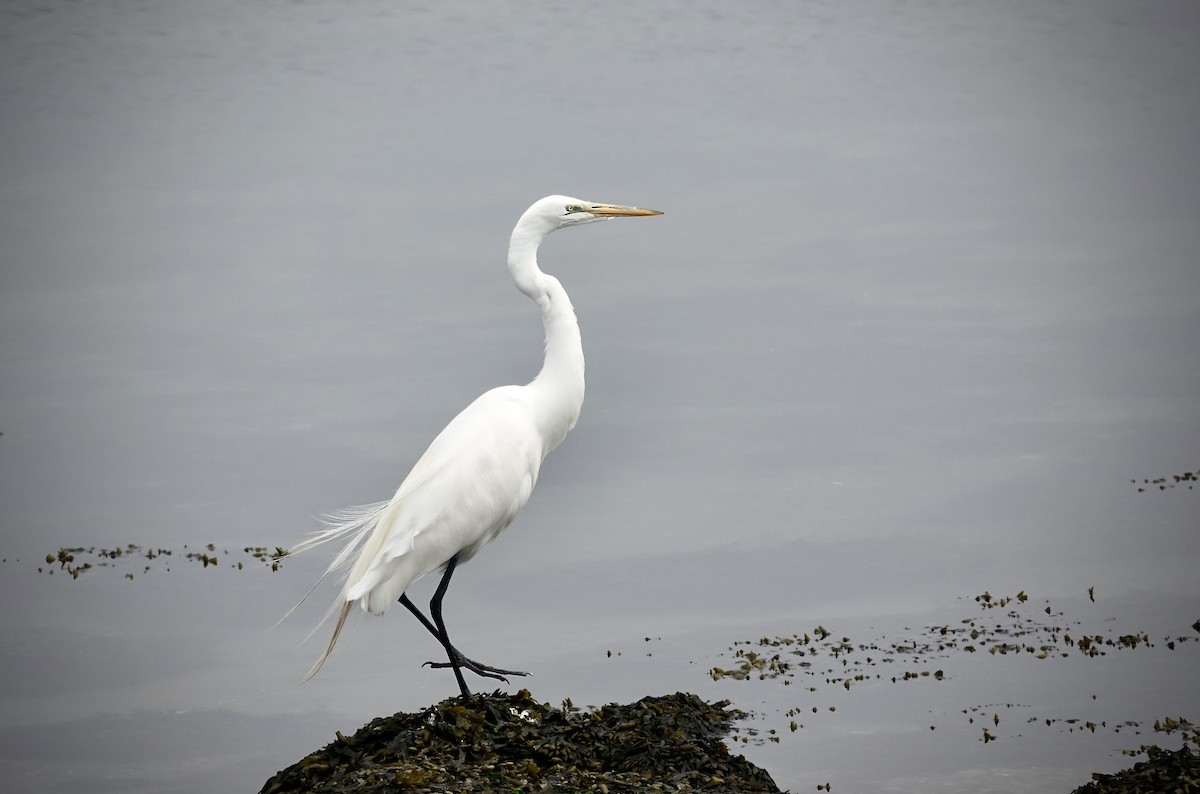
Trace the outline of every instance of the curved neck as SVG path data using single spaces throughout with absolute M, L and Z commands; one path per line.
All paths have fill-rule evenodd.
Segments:
M 535 413 L 548 452 L 555 447 L 575 424 L 579 416 L 584 396 L 584 358 L 580 331 L 574 309 L 566 292 L 557 279 L 541 271 L 536 258 L 537 249 L 546 232 L 539 230 L 527 230 L 519 223 L 510 242 L 508 261 L 509 270 L 518 289 L 533 300 L 541 311 L 545 332 L 545 349 L 543 365 L 538 375 L 527 387 L 541 403 L 542 410 Z

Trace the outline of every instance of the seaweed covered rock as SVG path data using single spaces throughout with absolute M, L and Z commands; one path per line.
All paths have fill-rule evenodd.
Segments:
M 561 710 L 536 701 L 526 689 L 514 694 L 497 693 L 445 700 L 418 713 L 376 718 L 348 738 L 338 732 L 336 740 L 269 779 L 260 794 L 423 792 L 536 792 L 573 791 L 620 792 L 640 791 L 779 792 L 769 775 L 740 756 L 731 754 L 721 741 L 740 714 L 725 701 L 710 704 L 691 694 L 649 697 L 628 705 L 609 705 L 594 711 L 582 711 L 565 702 Z
M 1200 756 L 1186 745 L 1175 752 L 1154 746 L 1144 747 L 1149 759 L 1137 763 L 1131 768 L 1112 774 L 1093 773 L 1093 782 L 1077 788 L 1073 794 L 1158 794 L 1165 792 L 1184 794 L 1200 794 Z

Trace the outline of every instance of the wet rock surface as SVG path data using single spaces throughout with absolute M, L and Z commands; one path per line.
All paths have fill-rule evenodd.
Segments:
M 338 733 L 336 740 L 273 776 L 262 788 L 261 794 L 297 794 L 301 792 L 558 792 L 692 791 L 722 793 L 779 791 L 768 773 L 729 751 L 722 739 L 742 714 L 724 701 L 710 704 L 689 693 L 645 698 L 629 705 L 611 704 L 595 710 L 580 710 L 567 701 L 558 709 L 537 701 L 524 689 L 515 694 L 497 693 L 445 700 L 420 712 L 376 718 L 349 737 Z

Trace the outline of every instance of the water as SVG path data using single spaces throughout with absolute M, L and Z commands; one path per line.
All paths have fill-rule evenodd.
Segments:
M 598 704 L 681 690 L 731 699 L 786 735 L 743 750 L 797 792 L 828 781 L 846 790 L 1070 790 L 1094 770 L 1116 770 L 1146 737 L 1025 727 L 1028 717 L 1141 721 L 1196 712 L 1194 642 L 1167 651 L 1160 638 L 1189 632 L 1197 613 L 1196 493 L 1183 487 L 1139 493 L 1130 480 L 1195 471 L 1200 383 L 1190 336 L 1198 318 L 1195 54 L 1200 15 L 1191 3 L 648 4 L 607 8 L 491 3 L 467 12 L 389 3 L 6 5 L 0 13 L 0 306 L 0 467 L 4 776 L 17 791 L 257 789 L 272 772 L 379 713 L 417 709 L 454 692 L 449 674 L 418 668 L 435 649 L 405 615 L 353 621 L 337 654 L 314 681 L 297 687 L 325 636 L 298 646 L 334 595 L 328 588 L 271 631 L 320 573 L 320 558 L 290 560 L 275 574 L 240 550 L 295 543 L 325 510 L 387 497 L 434 434 L 481 390 L 532 376 L 542 344 L 536 315 L 509 283 L 502 256 L 510 225 L 533 199 L 554 192 L 663 209 L 663 218 L 571 230 L 548 240 L 541 260 L 569 289 L 583 324 L 590 388 L 579 427 L 549 460 L 527 513 L 454 580 L 446 615 L 463 649 L 496 665 L 528 668 L 539 700 Z M 1059 663 L 955 654 L 948 679 L 811 692 L 820 713 L 793 734 L 782 714 L 806 701 L 778 682 L 712 681 L 732 642 L 828 628 L 860 642 L 904 638 L 977 609 L 970 596 L 1024 590 L 1084 624 L 1150 632 L 1158 645 Z M 174 550 L 173 556 L 68 576 L 38 572 L 48 551 L 130 544 Z M 962 710 L 1008 702 L 992 743 Z M 214 543 L 216 569 L 182 559 Z

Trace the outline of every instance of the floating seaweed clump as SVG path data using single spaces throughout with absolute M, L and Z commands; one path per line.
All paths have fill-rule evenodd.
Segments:
M 1150 488 L 1155 487 L 1162 492 L 1174 488 L 1178 485 L 1186 484 L 1188 490 L 1193 490 L 1193 484 L 1200 481 L 1200 470 L 1186 472 L 1176 475 L 1172 475 L 1169 480 L 1167 477 L 1143 478 L 1139 485 L 1137 478 L 1130 481 L 1139 487 L 1137 487 L 1138 492 L 1143 492 Z
M 165 570 L 169 572 L 171 559 L 197 563 L 205 569 L 218 567 L 222 563 L 215 544 L 209 543 L 201 550 L 189 550 L 185 543 L 182 551 L 160 548 L 144 548 L 135 544 L 111 548 L 83 547 L 61 548 L 45 555 L 46 568 L 38 567 L 38 572 L 53 575 L 56 571 L 64 571 L 74 579 L 78 579 L 81 574 L 101 568 L 118 569 L 123 563 L 125 568 L 140 569 L 124 572 L 125 579 L 134 580 L 135 572 L 145 574 L 151 573 L 155 563 L 149 561 L 165 562 Z M 282 557 L 287 556 L 287 550 L 280 547 L 248 546 L 241 550 L 245 556 L 274 572 L 280 570 Z M 228 566 L 240 571 L 246 568 L 245 559 L 228 562 Z M 221 553 L 227 558 L 231 557 L 230 551 L 226 548 Z M 95 559 L 95 563 L 82 560 L 89 557 Z M 51 567 L 57 562 L 58 568 Z
M 347 738 L 339 732 L 336 740 L 269 779 L 260 794 L 424 792 L 634 792 L 779 792 L 768 773 L 729 751 L 721 740 L 741 714 L 726 701 L 710 704 L 691 694 L 649 697 L 628 705 L 608 705 L 593 711 L 580 710 L 567 701 L 560 710 L 536 701 L 526 689 L 514 694 L 501 693 L 449 699 L 416 713 L 377 718 Z

